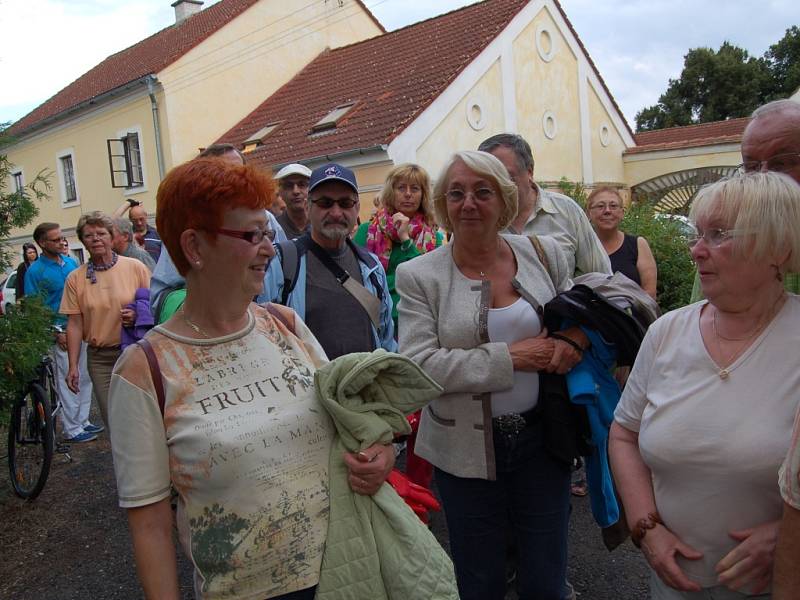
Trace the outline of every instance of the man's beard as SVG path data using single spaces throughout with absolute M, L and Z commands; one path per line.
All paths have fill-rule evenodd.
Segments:
M 333 241 L 340 241 L 344 239 L 349 235 L 351 228 L 345 223 L 340 223 L 338 224 L 330 224 L 322 226 L 319 231 L 321 235 Z

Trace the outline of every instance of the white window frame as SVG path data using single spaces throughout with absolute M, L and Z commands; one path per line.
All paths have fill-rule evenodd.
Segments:
M 23 168 L 17 168 L 12 170 L 9 176 L 10 178 L 10 185 L 9 189 L 14 192 L 18 192 L 22 189 L 24 189 L 25 183 L 25 177 Z M 17 177 L 18 175 L 21 182 L 21 188 L 17 186 Z
M 115 139 L 121 139 L 131 134 L 136 134 L 139 145 L 139 157 L 142 175 L 142 185 L 119 187 L 115 189 L 122 189 L 124 196 L 136 195 L 148 191 L 148 181 L 142 131 L 141 125 L 138 124 L 116 131 Z
M 59 188 L 61 196 L 61 207 L 68 207 L 79 206 L 81 202 L 81 198 L 78 183 L 78 177 L 75 156 L 75 149 L 72 147 L 59 151 L 56 155 L 56 171 L 58 175 L 59 184 Z M 75 200 L 67 201 L 67 189 L 64 169 L 62 159 L 66 157 L 70 157 L 72 165 L 72 169 L 73 183 L 75 191 Z

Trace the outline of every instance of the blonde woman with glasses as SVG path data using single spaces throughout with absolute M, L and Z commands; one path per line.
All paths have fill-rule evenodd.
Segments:
M 635 545 L 639 546 L 652 569 L 651 596 L 654 600 L 768 598 L 775 546 L 782 506 L 777 474 L 791 442 L 792 426 L 799 399 L 800 375 L 793 349 L 800 345 L 800 296 L 785 292 L 782 282 L 785 272 L 800 270 L 800 187 L 787 176 L 775 173 L 755 173 L 723 180 L 701 190 L 693 204 L 690 216 L 698 231 L 689 241 L 706 300 L 669 312 L 649 327 L 615 414 L 609 445 L 612 468 Z
M 593 190 L 587 200 L 587 210 L 590 222 L 608 255 L 613 272 L 620 272 L 641 286 L 651 297 L 656 298 L 657 282 L 657 268 L 654 256 L 646 239 L 624 233 L 618 228 L 624 215 L 624 203 L 619 193 L 615 188 L 604 186 Z

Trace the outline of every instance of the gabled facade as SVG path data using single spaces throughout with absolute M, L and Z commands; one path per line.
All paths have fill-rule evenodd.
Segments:
M 81 214 L 92 210 L 114 211 L 127 197 L 139 199 L 150 212 L 154 212 L 156 191 L 165 170 L 196 155 L 200 147 L 206 147 L 327 48 L 334 48 L 380 34 L 384 31 L 360 0 L 307 3 L 303 10 L 284 0 L 221 0 L 100 63 L 12 126 L 15 143 L 3 150 L 15 166 L 10 189 L 44 169 L 53 172 L 51 201 L 41 204 L 38 220 L 59 222 L 69 234 Z M 19 231 L 16 240 L 29 239 L 29 231 Z
M 248 160 L 275 169 L 286 163 L 301 161 L 312 167 L 334 159 L 356 169 L 363 193 L 379 191 L 385 174 L 395 163 L 418 162 L 435 177 L 451 151 L 476 148 L 483 139 L 503 131 L 518 132 L 531 142 L 536 162 L 535 176 L 539 181 L 577 180 L 625 185 L 622 154 L 635 140 L 619 109 L 558 3 L 552 0 L 488 0 L 365 41 L 323 53 L 217 141 L 235 143 L 248 153 Z M 338 117 L 322 129 L 317 125 L 335 112 Z M 362 201 L 362 210 L 367 213 L 371 203 Z

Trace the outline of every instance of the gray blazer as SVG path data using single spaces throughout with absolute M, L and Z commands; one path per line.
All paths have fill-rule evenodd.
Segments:
M 452 256 L 452 245 L 445 245 L 397 267 L 396 288 L 399 294 L 399 348 L 444 388 L 444 394 L 423 409 L 415 450 L 418 455 L 443 470 L 458 477 L 496 479 L 491 412 L 491 392 L 510 389 L 513 384 L 513 366 L 507 343 L 489 342 L 487 318 L 491 300 L 491 283 L 467 279 L 456 266 Z M 518 270 L 512 283 L 522 297 L 536 308 L 572 285 L 567 260 L 557 242 L 547 236 L 539 236 L 548 261 L 551 276 L 539 260 L 531 240 L 524 236 L 504 234 L 517 260 Z

